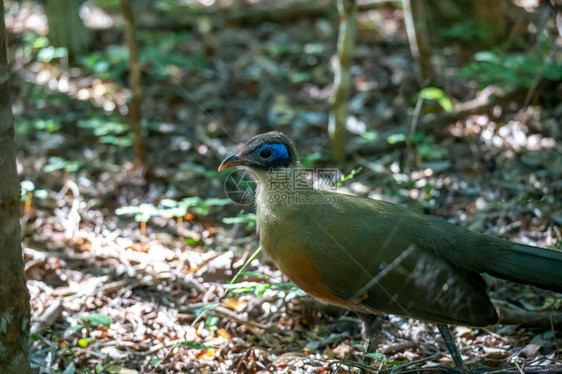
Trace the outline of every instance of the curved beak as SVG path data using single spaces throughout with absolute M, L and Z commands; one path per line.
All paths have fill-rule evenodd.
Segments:
M 240 153 L 236 153 L 227 157 L 227 158 L 223 160 L 218 169 L 219 171 L 233 167 L 242 165 L 245 163 L 246 159 L 241 156 Z

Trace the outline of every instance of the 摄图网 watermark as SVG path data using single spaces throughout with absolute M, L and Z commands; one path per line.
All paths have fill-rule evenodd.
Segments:
M 307 194 L 306 192 L 316 189 L 323 190 L 329 189 L 334 190 L 339 179 L 339 173 L 338 169 L 326 168 L 297 168 L 299 169 L 276 170 L 269 170 L 264 188 L 268 189 L 268 202 L 274 204 L 335 204 L 337 197 L 314 194 Z M 255 192 L 257 184 L 249 171 L 242 169 L 238 169 L 231 172 L 227 177 L 224 184 L 225 194 L 235 203 L 241 205 L 247 205 L 255 203 Z

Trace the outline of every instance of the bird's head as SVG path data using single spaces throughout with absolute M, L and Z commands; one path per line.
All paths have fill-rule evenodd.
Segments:
M 277 131 L 274 131 L 259 135 L 252 138 L 242 147 L 240 151 L 227 157 L 220 165 L 218 171 L 234 167 L 244 167 L 258 174 L 264 171 L 293 167 L 297 165 L 297 159 L 295 147 L 290 139 L 283 133 Z

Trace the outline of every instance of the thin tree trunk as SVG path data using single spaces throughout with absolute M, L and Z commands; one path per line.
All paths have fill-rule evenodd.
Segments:
M 16 167 L 13 118 L 9 90 L 9 67 L 7 61 L 6 38 L 3 1 L 0 0 L 0 177 L 2 181 L 0 185 L 0 355 L 0 373 L 21 373 L 25 374 L 30 372 L 29 359 L 29 342 L 30 314 L 29 294 L 27 289 L 21 248 L 19 215 L 20 203 L 20 189 Z
M 46 0 L 44 4 L 49 27 L 49 39 L 51 44 L 57 47 L 66 47 L 70 57 L 73 58 L 87 52 L 93 39 L 93 35 L 90 29 L 85 26 L 79 15 L 80 8 L 84 0 Z
M 481 23 L 489 25 L 490 31 L 488 37 L 482 40 L 481 47 L 484 48 L 491 48 L 504 38 L 506 30 L 506 20 L 504 11 L 500 0 L 473 0 L 472 4 L 473 6 L 473 14 L 475 19 Z
M 431 84 L 436 76 L 431 61 L 431 53 L 430 40 L 424 10 L 424 2 L 421 0 L 404 0 L 403 5 L 406 30 L 409 42 L 411 53 L 414 60 L 417 64 L 420 70 L 419 81 L 422 86 L 427 86 Z
M 353 55 L 353 51 L 355 46 L 357 17 L 357 5 L 355 0 L 338 0 L 338 8 L 340 20 L 335 70 L 334 85 L 330 101 L 331 112 L 330 112 L 328 129 L 332 148 L 332 160 L 336 163 L 342 162 L 345 158 L 346 132 L 346 123 L 351 85 L 351 75 L 350 71 Z
M 133 137 L 133 146 L 136 157 L 145 164 L 147 153 L 145 141 L 142 133 L 141 118 L 142 95 L 141 84 L 141 71 L 139 59 L 139 55 L 135 32 L 134 20 L 131 9 L 130 4 L 128 0 L 120 0 L 121 8 L 125 22 L 125 34 L 127 43 L 129 50 L 129 59 L 130 83 L 132 94 L 132 99 L 128 106 Z

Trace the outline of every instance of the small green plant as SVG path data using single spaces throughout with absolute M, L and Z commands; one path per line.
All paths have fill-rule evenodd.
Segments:
M 562 80 L 562 62 L 552 57 L 545 51 L 538 53 L 522 54 L 524 53 L 508 53 L 498 50 L 492 51 L 484 51 L 476 53 L 474 57 L 475 61 L 467 65 L 461 70 L 460 75 L 465 78 L 472 79 L 476 79 L 479 83 L 479 87 L 482 88 L 490 84 L 501 84 L 505 85 L 510 84 L 526 87 L 530 87 L 537 76 L 553 81 L 558 81 Z
M 220 320 L 219 317 L 212 315 L 210 315 L 206 317 L 205 324 L 205 329 L 209 331 L 214 331 L 218 330 L 218 324 Z
M 380 135 L 377 131 L 364 131 L 360 136 L 356 138 L 357 142 L 362 143 L 369 143 L 373 142 L 378 139 Z
M 198 197 L 190 197 L 178 201 L 171 199 L 162 199 L 158 205 L 154 205 L 149 203 L 145 203 L 135 206 L 127 206 L 116 209 L 116 215 L 128 215 L 135 214 L 135 221 L 147 221 L 152 217 L 158 216 L 161 217 L 170 217 L 168 218 L 184 216 L 187 214 L 189 208 L 192 208 L 195 214 L 204 215 L 208 215 L 212 206 L 223 206 L 231 203 L 231 199 L 220 199 L 216 198 L 202 199 Z
M 437 101 L 442 108 L 447 112 L 452 112 L 453 108 L 452 102 L 448 96 L 444 92 L 444 91 L 436 87 L 427 87 L 422 89 L 419 95 L 423 99 L 428 100 L 432 100 Z
M 242 211 L 235 217 L 227 217 L 222 219 L 222 222 L 226 224 L 245 224 L 245 228 L 249 230 L 253 229 L 256 225 L 256 217 L 255 213 L 242 213 Z
M 446 154 L 446 150 L 438 146 L 435 142 L 434 136 L 425 134 L 420 132 L 416 132 L 412 139 L 412 144 L 415 145 L 419 156 L 423 159 L 438 159 Z M 403 133 L 399 133 L 388 136 L 387 141 L 390 144 L 396 144 L 407 141 L 407 135 Z
M 17 122 L 18 124 L 16 128 L 16 135 L 21 135 L 30 133 L 34 131 L 55 132 L 59 131 L 61 128 L 61 124 L 60 119 L 54 117 L 47 119 L 36 119 L 20 118 Z
M 23 49 L 24 54 L 28 55 L 34 52 L 37 53 L 36 57 L 37 61 L 42 62 L 50 62 L 55 59 L 59 59 L 68 56 L 68 50 L 63 47 L 55 47 L 51 45 L 49 39 L 45 36 L 40 36 L 34 33 L 30 32 L 26 32 L 23 36 L 22 51 Z
M 23 180 L 25 181 L 20 182 L 20 189 L 21 199 L 24 203 L 24 211 L 23 213 L 26 217 L 30 210 L 33 196 L 41 200 L 47 198 L 48 194 L 47 190 L 42 189 L 36 190 L 33 182 L 27 180 Z
M 399 143 L 404 142 L 406 141 L 407 137 L 405 133 L 396 133 L 398 134 L 393 134 L 388 136 L 387 139 L 388 144 L 395 144 Z M 418 133 L 414 134 L 414 141 L 416 141 L 416 136 L 421 133 Z
M 164 199 L 156 206 L 149 203 L 145 203 L 135 206 L 127 206 L 116 209 L 116 215 L 134 215 L 136 221 L 140 222 L 141 240 L 141 246 L 144 250 L 144 246 L 146 235 L 146 224 L 151 217 L 159 217 L 176 218 L 178 225 L 178 234 L 180 241 L 184 241 L 180 229 L 183 225 L 183 217 L 187 215 L 189 208 L 192 208 L 193 213 L 205 216 L 208 215 L 211 206 L 220 206 L 232 203 L 230 199 L 220 199 L 216 198 L 202 199 L 198 197 L 191 197 L 178 201 L 171 199 Z M 186 241 L 188 245 L 194 245 L 198 244 L 191 238 Z
M 338 187 L 340 186 L 347 181 L 353 178 L 364 169 L 361 166 L 357 168 L 352 170 L 349 174 L 342 176 L 339 181 L 335 183 L 334 187 Z
M 92 327 L 103 326 L 110 327 L 112 320 L 109 316 L 99 313 L 90 313 L 89 315 L 83 316 L 78 316 L 82 321 L 81 323 L 77 323 L 69 327 L 65 330 L 65 334 L 70 332 L 84 328 L 88 329 Z
M 273 283 L 265 281 L 263 282 L 242 282 L 231 284 L 224 285 L 225 288 L 231 293 L 235 295 L 241 295 L 252 294 L 256 296 L 260 296 L 264 294 L 268 289 L 276 290 L 296 292 L 301 292 L 294 283 L 290 282 L 275 282 Z
M 53 156 L 49 158 L 48 162 L 43 168 L 43 172 L 49 173 L 58 170 L 63 170 L 67 172 L 74 172 L 78 170 L 85 165 L 85 162 L 78 160 L 67 160 L 61 157 Z
M 397 360 L 391 360 L 385 355 L 381 353 L 375 353 L 377 352 L 373 353 L 368 353 L 364 354 L 365 359 L 366 358 L 370 358 L 380 362 L 384 365 L 387 366 L 396 366 L 408 363 L 410 361 L 406 360 L 399 361 Z
M 438 32 L 439 35 L 448 39 L 455 40 L 459 40 L 463 42 L 468 42 L 480 39 L 483 40 L 487 39 L 491 35 L 492 30 L 489 24 L 485 22 L 481 22 L 473 18 L 469 18 L 464 21 L 457 23 L 451 27 L 441 28 Z
M 129 124 L 113 121 L 98 117 L 93 117 L 86 120 L 78 121 L 78 127 L 86 129 L 92 130 L 94 135 L 99 138 L 100 143 L 105 144 L 111 144 L 123 147 L 130 147 L 132 144 L 132 135 Z
M 35 197 L 39 199 L 45 199 L 48 195 L 48 191 L 44 189 L 36 189 L 35 184 L 31 181 L 25 180 L 20 182 L 21 194 L 21 201 L 27 202 L 31 197 Z
M 216 347 L 205 345 L 200 343 L 192 342 L 181 342 L 176 345 L 181 346 L 183 346 L 194 349 L 216 349 Z
M 97 313 L 91 313 L 90 315 L 78 317 L 82 320 L 82 323 L 77 323 L 69 327 L 65 330 L 65 334 L 73 331 L 80 330 L 84 328 L 89 330 L 93 327 L 103 326 L 109 328 L 113 320 L 108 316 L 103 314 Z M 83 337 L 78 340 L 78 344 L 81 348 L 85 348 L 95 340 L 90 337 Z
M 301 292 L 294 283 L 272 283 L 268 282 L 269 276 L 254 272 L 248 272 L 244 271 L 249 264 L 254 260 L 261 251 L 263 247 L 259 246 L 246 261 L 237 273 L 225 287 L 228 291 L 225 296 L 231 293 L 236 295 L 247 294 L 262 295 L 266 290 L 271 289 L 287 290 Z M 243 282 L 235 283 L 239 278 L 244 275 L 265 280 L 262 282 Z
M 181 32 L 157 32 L 152 31 L 140 33 L 140 37 L 143 42 L 144 47 L 139 51 L 141 64 L 145 67 L 145 71 L 157 79 L 167 78 L 171 71 L 173 75 L 187 69 L 201 70 L 206 67 L 207 62 L 201 50 L 197 49 L 191 50 L 185 54 L 185 46 L 191 44 L 194 37 L 193 33 L 185 31 Z
M 324 156 L 319 152 L 315 152 L 306 155 L 300 159 L 300 161 L 301 165 L 305 168 L 310 168 L 314 166 L 314 164 L 324 158 Z
M 49 326 L 45 328 L 45 332 L 50 336 L 51 341 L 55 342 L 59 344 L 64 347 L 64 351 L 72 358 L 73 363 L 68 367 L 74 367 L 74 365 L 79 365 L 80 360 L 73 350 L 71 346 L 50 327 Z M 78 371 L 84 374 L 90 374 L 90 370 L 84 367 L 80 369 L 80 365 Z M 31 339 L 35 341 L 39 340 L 39 337 L 36 335 L 31 335 Z M 56 371 L 59 372 L 61 371 Z
M 523 204 L 532 203 L 537 204 L 545 202 L 547 195 L 545 195 L 538 200 L 536 199 L 526 199 L 521 195 L 517 197 L 517 198 L 509 200 L 502 200 L 498 202 L 494 202 L 489 204 L 489 205 L 494 206 L 501 206 L 509 204 Z
M 63 47 L 55 47 L 50 45 L 40 49 L 37 55 L 37 60 L 40 62 L 50 62 L 55 59 L 59 59 L 68 56 L 68 50 Z
M 105 51 L 97 51 L 85 56 L 79 58 L 78 62 L 91 73 L 95 74 L 99 79 L 116 80 L 125 74 L 128 68 L 129 55 L 126 47 L 122 46 L 113 45 L 108 47 Z
M 215 347 L 195 342 L 189 342 L 185 341 L 187 342 L 181 342 L 176 344 L 175 346 L 184 346 L 193 349 L 201 350 L 205 350 L 218 349 Z M 154 368 L 158 367 L 162 359 L 158 358 L 154 359 L 153 359 L 148 363 Z

